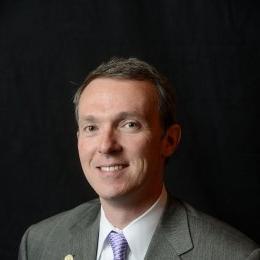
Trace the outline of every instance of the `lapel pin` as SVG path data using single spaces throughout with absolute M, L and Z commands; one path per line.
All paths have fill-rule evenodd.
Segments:
M 65 260 L 73 260 L 74 259 L 72 255 L 70 254 L 69 254 L 65 256 L 64 259 Z

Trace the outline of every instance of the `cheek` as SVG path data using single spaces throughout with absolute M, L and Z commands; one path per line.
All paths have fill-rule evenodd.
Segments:
M 139 156 L 141 155 L 145 155 L 149 149 L 150 145 L 151 147 L 152 142 L 151 140 L 152 138 L 150 134 L 142 134 L 138 136 L 133 136 L 133 138 L 131 138 L 125 139 L 123 143 L 125 144 L 125 148 L 127 148 L 127 150 L 132 152 L 134 156 L 135 155 Z
M 144 143 L 139 143 L 139 148 L 137 152 L 136 150 L 136 158 L 139 162 L 136 166 L 142 176 L 139 177 L 141 178 L 147 174 L 154 175 L 152 174 L 157 174 L 159 173 L 161 169 L 161 165 L 163 164 L 163 160 L 161 142 L 159 141 L 154 140 L 152 141 L 148 141 Z
M 83 142 L 80 140 L 78 140 L 78 151 L 80 159 L 81 160 L 83 156 L 84 152 L 85 151 Z
M 124 179 L 124 181 L 125 185 L 129 187 L 134 186 L 138 187 L 144 183 L 144 181 L 147 177 L 147 160 L 144 158 L 136 157 L 132 162 L 132 166 L 130 170 L 126 176 L 125 174 L 126 179 Z
M 81 163 L 87 162 L 85 161 L 88 160 L 91 158 L 92 150 L 90 144 L 89 144 L 83 140 L 80 140 L 79 138 L 78 143 L 78 148 L 79 156 Z
M 150 138 L 147 138 L 139 141 L 134 144 L 136 145 L 132 144 L 133 148 L 133 150 L 137 156 L 144 159 L 145 160 L 150 160 L 151 158 L 155 158 L 159 157 L 161 149 L 161 145 L 159 141 L 148 139 Z

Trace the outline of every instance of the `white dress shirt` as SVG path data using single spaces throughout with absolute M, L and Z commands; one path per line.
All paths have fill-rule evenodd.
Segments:
M 101 213 L 99 235 L 97 256 L 96 260 L 109 260 L 113 259 L 113 254 L 111 246 L 108 244 L 107 237 L 111 231 L 115 231 L 119 233 L 123 233 L 128 243 L 127 260 L 143 260 L 147 251 L 153 235 L 163 213 L 166 204 L 167 198 L 167 193 L 164 186 L 161 193 L 161 194 L 157 200 L 148 210 L 131 222 L 122 230 L 115 228 L 108 220 L 105 215 L 103 208 L 101 206 Z

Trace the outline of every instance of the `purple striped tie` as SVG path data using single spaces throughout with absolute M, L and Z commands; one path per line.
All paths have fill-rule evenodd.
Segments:
M 126 258 L 126 254 L 128 246 L 127 240 L 125 239 L 124 235 L 113 231 L 112 230 L 108 236 L 108 239 L 109 243 L 111 246 L 113 251 L 114 259 L 115 260 L 125 260 Z

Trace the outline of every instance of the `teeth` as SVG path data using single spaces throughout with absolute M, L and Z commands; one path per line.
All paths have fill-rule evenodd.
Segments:
M 116 171 L 123 169 L 123 165 L 115 165 L 113 166 L 103 166 L 99 168 L 103 171 L 109 172 Z

